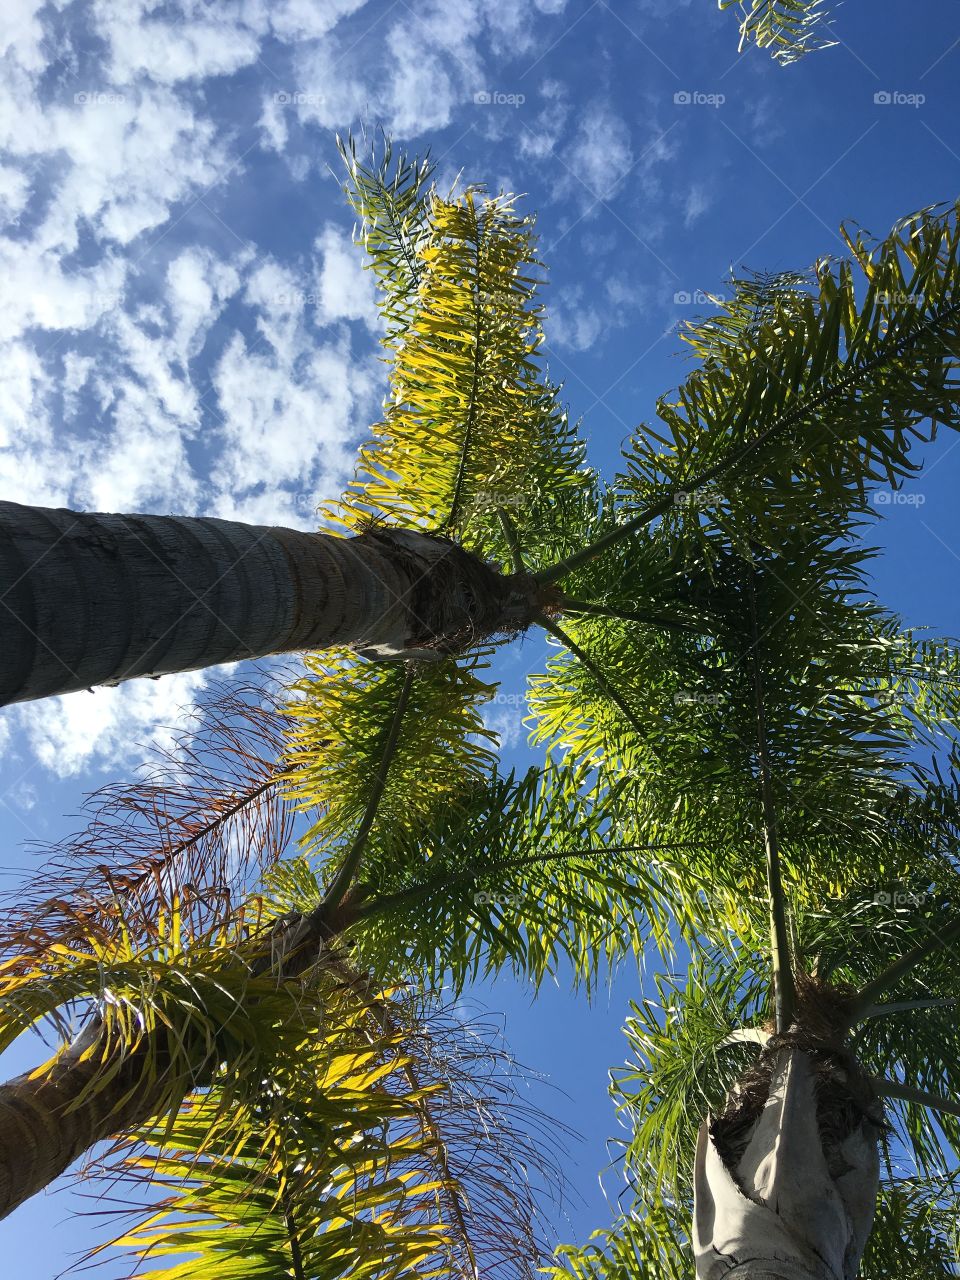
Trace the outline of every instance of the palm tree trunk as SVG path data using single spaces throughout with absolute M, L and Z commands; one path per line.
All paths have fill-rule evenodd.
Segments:
M 49 1070 L 25 1073 L 0 1085 L 0 1220 L 50 1183 L 96 1143 L 142 1126 L 171 1104 L 169 1099 L 210 1083 L 218 1058 L 203 1038 L 197 1039 L 195 1056 L 186 1073 L 172 1076 L 162 1030 L 148 1035 L 118 1062 L 115 1054 L 123 1046 L 102 1047 L 103 1025 L 96 1014 Z M 323 904 L 306 914 L 293 913 L 276 921 L 266 939 L 246 961 L 251 977 L 261 976 L 273 970 L 278 980 L 296 978 L 315 963 L 328 943 L 360 918 L 360 899 L 348 892 L 339 903 Z
M 451 652 L 497 630 L 525 627 L 530 621 L 535 587 L 524 575 L 505 576 L 450 541 L 412 531 L 382 528 L 349 538 L 207 518 L 82 513 L 0 503 L 0 705 L 119 682 L 285 652 L 350 644 L 373 658 Z
M 6 1216 L 26 1200 L 44 1188 L 92 1146 L 122 1130 L 143 1124 L 156 1110 L 156 1094 L 145 1082 L 142 1055 L 132 1055 L 103 1088 L 90 1089 L 103 1067 L 97 1054 L 81 1060 L 82 1053 L 93 1045 L 97 1029 L 93 1027 L 80 1035 L 49 1072 L 35 1077 L 29 1072 L 0 1085 L 0 1219 Z
M 695 1206 L 692 1236 L 698 1280 L 853 1280 L 871 1229 L 879 1185 L 879 1117 L 872 1091 L 830 1053 L 812 1054 L 789 1045 L 784 1037 L 732 1091 L 724 1115 L 701 1126 L 694 1173 Z

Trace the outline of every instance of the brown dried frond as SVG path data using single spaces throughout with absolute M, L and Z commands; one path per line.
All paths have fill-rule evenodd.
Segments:
M 82 944 L 85 939 L 113 937 L 121 922 L 134 938 L 147 943 L 155 936 L 158 914 L 176 901 L 189 936 L 198 936 L 231 919 L 264 869 L 278 859 L 291 840 L 294 814 L 284 801 L 280 782 L 285 722 L 278 710 L 282 689 L 264 673 L 250 681 L 222 680 L 209 687 L 172 747 L 154 749 L 135 782 L 111 784 L 88 796 L 82 809 L 90 816 L 85 830 L 49 847 L 39 846 L 47 856 L 40 869 L 15 891 L 0 898 L 0 950 L 38 956 L 55 943 Z
M 386 1012 L 389 1028 L 402 1030 L 403 1048 L 410 1059 L 395 1087 L 417 1089 L 440 1081 L 445 1087 L 424 1100 L 419 1107 L 418 1131 L 433 1139 L 437 1173 L 447 1186 L 441 1197 L 441 1213 L 453 1232 L 451 1275 L 506 1280 L 533 1280 L 550 1259 L 549 1231 L 539 1206 L 562 1198 L 564 1187 L 563 1156 L 573 1133 L 522 1093 L 534 1077 L 508 1053 L 499 1026 L 476 1015 L 465 1021 L 457 1007 L 443 1007 L 411 994 L 390 1001 Z

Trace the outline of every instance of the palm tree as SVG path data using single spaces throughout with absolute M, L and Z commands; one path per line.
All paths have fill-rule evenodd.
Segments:
M 820 263 L 809 276 L 737 281 L 734 300 L 685 333 L 701 361 L 674 396 L 658 401 L 658 433 L 639 431 L 626 447 L 624 472 L 607 486 L 583 465 L 582 446 L 534 360 L 540 341 L 532 225 L 505 199 L 474 191 L 444 201 L 428 189 L 429 168 L 402 158 L 365 166 L 348 143 L 349 186 L 372 267 L 383 287 L 392 394 L 346 496 L 326 513 L 350 536 L 381 528 L 451 541 L 478 561 L 509 564 L 529 610 L 556 648 L 531 690 L 531 726 L 547 750 L 544 767 L 520 778 L 500 774 L 481 713 L 495 686 L 481 678 L 499 620 L 471 631 L 461 611 L 455 653 L 440 662 L 369 663 L 351 646 L 310 653 L 278 719 L 260 711 L 268 745 L 226 751 L 239 773 L 198 786 L 208 752 L 127 800 L 114 796 L 64 864 L 45 874 L 3 922 L 2 1044 L 45 1017 L 61 1017 L 63 1047 L 52 1063 L 0 1094 L 0 1180 L 7 1212 L 100 1136 L 141 1130 L 166 1114 L 175 1128 L 184 1097 L 262 1084 L 284 1069 L 273 1039 L 296 998 L 322 1004 L 343 966 L 379 989 L 416 978 L 428 993 L 507 966 L 536 984 L 566 962 L 581 985 L 651 940 L 668 948 L 672 923 L 696 941 L 706 888 L 735 924 L 746 893 L 767 894 L 776 1016 L 787 1031 L 796 1005 L 786 892 L 798 915 L 817 887 L 804 888 L 812 848 L 819 878 L 876 875 L 883 806 L 897 797 L 906 749 L 895 655 L 922 677 L 929 663 L 896 619 L 855 596 L 871 485 L 897 484 L 916 467 L 909 446 L 958 421 L 955 386 L 960 310 L 957 214 L 920 213 L 878 244 L 849 239 L 854 264 Z M 272 863 L 288 850 L 291 805 L 307 815 L 300 860 L 289 862 L 287 911 L 259 886 L 258 856 Z M 22 1104 L 32 1109 L 30 1170 L 10 1119 Z M 924 678 L 925 697 L 951 722 L 957 707 Z M 74 1001 L 88 1017 L 76 1039 L 62 1014 Z
M 583 1248 L 563 1250 L 555 1276 L 611 1280 L 629 1275 L 714 1280 L 727 1274 L 768 1280 L 850 1280 L 860 1274 L 954 1275 L 959 1257 L 942 1225 L 960 1202 L 953 1177 L 960 1145 L 957 1061 L 958 892 L 960 648 L 911 633 L 869 599 L 865 574 L 868 553 L 855 536 L 868 511 L 857 493 L 812 505 L 804 525 L 779 530 L 776 551 L 726 525 L 703 523 L 693 534 L 712 573 L 701 578 L 696 597 L 709 612 L 710 649 L 677 636 L 669 665 L 637 682 L 634 704 L 644 695 L 633 758 L 633 837 L 690 847 L 685 883 L 674 882 L 672 934 L 692 955 L 686 972 L 658 980 L 658 996 L 635 1006 L 626 1028 L 633 1058 L 611 1090 L 632 1132 L 624 1160 L 635 1203 L 614 1228 Z M 578 685 L 579 716 L 566 704 L 568 750 L 613 755 L 589 703 L 596 695 L 566 659 L 543 701 L 559 708 L 561 687 Z M 754 312 L 794 308 L 793 281 L 764 282 Z M 914 1171 L 907 1182 L 893 1168 L 888 1132 L 901 1134 Z M 926 759 L 947 735 L 946 766 Z M 676 699 L 689 710 L 686 724 L 668 712 Z M 886 1176 L 880 1181 L 881 1145 L 887 1150 Z

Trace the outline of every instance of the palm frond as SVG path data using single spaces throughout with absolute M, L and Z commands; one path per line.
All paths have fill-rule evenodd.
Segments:
M 361 823 L 375 788 L 378 792 L 372 839 L 386 856 L 392 844 L 427 831 L 443 812 L 456 811 L 464 794 L 490 774 L 496 758 L 487 744 L 494 739 L 482 722 L 482 708 L 495 689 L 479 677 L 485 665 L 482 652 L 459 662 L 420 666 L 413 678 L 384 785 L 379 791 L 380 769 L 406 674 L 398 665 L 365 663 L 350 650 L 306 656 L 307 674 L 291 685 L 285 780 L 286 792 L 298 807 L 309 811 L 313 820 L 301 843 L 312 855 L 333 862 Z
M 520 778 L 496 778 L 467 797 L 462 808 L 418 833 L 407 848 L 395 844 L 385 856 L 374 850 L 366 869 L 367 900 L 349 937 L 364 965 L 381 974 L 416 971 L 433 989 L 448 981 L 456 992 L 466 983 L 506 967 L 537 985 L 565 962 L 574 979 L 591 991 L 606 968 L 641 950 L 648 936 L 666 947 L 669 887 L 659 883 L 648 865 L 653 855 L 648 847 L 611 847 L 608 809 L 585 803 L 585 774 L 558 768 Z
M 508 1062 L 486 1029 L 434 1010 L 429 1015 L 402 993 L 385 993 L 349 974 L 339 987 L 327 989 L 324 1017 L 309 1028 L 296 1055 L 285 1054 L 243 1093 L 232 1090 L 229 1110 L 222 1105 L 220 1085 L 189 1098 L 171 1125 L 146 1129 L 117 1144 L 100 1169 L 168 1193 L 158 1203 L 130 1210 L 137 1220 L 110 1243 L 146 1259 L 194 1255 L 149 1277 L 250 1275 L 315 1277 L 366 1276 L 372 1279 L 419 1275 L 534 1279 L 544 1252 L 533 1194 L 534 1179 L 542 1174 L 553 1187 L 560 1167 L 537 1153 L 525 1125 L 543 1123 L 542 1115 L 520 1101 Z
M 823 27 L 829 12 L 823 0 L 717 0 L 722 11 L 736 6 L 740 16 L 740 51 L 750 42 L 761 48 L 769 48 L 776 61 L 782 65 L 789 65 L 810 52 L 834 46 L 837 42 L 829 38 Z
M 505 550 L 495 512 L 506 507 L 527 522 L 530 507 L 569 487 L 583 488 L 591 479 L 583 464 L 583 446 L 558 403 L 556 390 L 544 381 L 536 356 L 543 339 L 536 296 L 539 280 L 531 217 L 518 216 L 510 197 L 487 197 L 474 188 L 455 200 L 421 195 L 427 171 L 402 159 L 391 177 L 388 153 L 372 179 L 346 151 L 355 183 L 350 199 L 364 218 L 364 239 L 396 325 L 385 340 L 391 352 L 390 390 L 385 419 L 374 428 L 374 441 L 361 449 L 356 477 L 339 503 L 322 509 L 336 523 L 355 530 L 378 518 L 405 526 L 443 530 L 482 555 L 501 554 Z M 396 191 L 402 192 L 402 209 L 398 215 Z M 396 235 L 398 217 L 407 231 Z
M 337 137 L 337 145 L 348 175 L 344 189 L 349 203 L 360 221 L 354 237 L 364 250 L 379 287 L 381 312 L 387 326 L 387 343 L 400 340 L 416 309 L 423 272 L 421 250 L 429 235 L 428 222 L 434 167 L 428 156 L 412 159 L 400 151 L 394 160 L 394 147 L 386 135 L 381 135 L 380 145 L 371 144 L 369 157 L 361 159 L 356 138 L 349 134 L 345 138 Z
M 958 1188 L 954 1177 L 927 1179 L 912 1177 L 882 1183 L 874 1224 L 861 1265 L 861 1274 L 874 1280 L 954 1280 L 960 1272 L 960 1243 L 957 1232 Z
M 660 1203 L 655 1203 L 633 1215 L 620 1218 L 611 1229 L 594 1232 L 585 1246 L 561 1246 L 557 1251 L 558 1267 L 546 1268 L 546 1274 L 556 1280 L 694 1280 L 694 1269 L 686 1234 L 677 1224 L 678 1214 Z
M 136 782 L 106 786 L 85 801 L 86 827 L 53 847 L 39 847 L 43 860 L 38 870 L 0 901 L 0 951 L 41 955 L 53 942 L 74 946 L 91 931 L 112 938 L 121 920 L 125 930 L 145 944 L 154 936 L 157 915 L 175 900 L 192 933 L 200 934 L 230 920 L 262 873 L 278 859 L 292 836 L 293 813 L 280 784 L 285 723 L 279 712 L 281 695 L 264 680 L 219 681 L 208 689 L 170 747 L 158 747 L 147 760 Z

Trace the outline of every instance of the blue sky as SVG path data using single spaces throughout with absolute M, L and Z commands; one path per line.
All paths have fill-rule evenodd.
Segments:
M 547 360 L 586 436 L 594 464 L 611 471 L 621 442 L 685 372 L 677 323 L 709 308 L 731 265 L 782 271 L 843 250 L 836 226 L 847 218 L 879 234 L 908 211 L 960 194 L 960 12 L 954 0 L 928 0 L 910 11 L 892 0 L 847 0 L 831 22 L 837 46 L 783 69 L 757 49 L 738 55 L 735 19 L 708 0 L 461 0 L 455 5 L 432 0 L 5 0 L 0 47 L 0 495 L 11 500 L 103 510 L 174 511 L 310 527 L 315 503 L 338 492 L 385 389 L 372 287 L 350 242 L 351 216 L 339 192 L 334 131 L 378 122 L 411 150 L 431 149 L 444 187 L 463 177 L 522 194 L 538 213 L 548 284 Z M 200 672 L 0 712 L 0 834 L 6 887 L 30 858 L 24 842 L 52 840 L 72 829 L 83 792 L 131 774 L 151 742 L 164 742 L 204 683 Z M 610 1220 L 595 1180 L 616 1123 L 605 1095 L 606 1070 L 622 1058 L 619 1024 L 640 980 L 627 973 L 592 1011 L 558 988 L 536 1003 L 506 981 L 481 994 L 491 1008 L 505 1010 L 508 1039 L 518 1055 L 569 1094 L 544 1098 L 588 1137 L 569 1172 L 585 1204 L 572 1206 L 568 1240 Z M 958 635 L 957 441 L 934 447 L 911 504 L 889 504 L 877 536 L 888 552 L 876 569 L 878 593 L 913 622 Z M 51 1279 L 91 1233 L 86 1222 L 57 1229 L 71 1202 L 64 1194 L 41 1197 L 0 1227 L 5 1258 L 15 1274 Z M 504 657 L 505 697 L 490 710 L 508 758 L 523 752 L 522 711 L 510 697 L 539 663 L 543 646 L 531 638 Z

